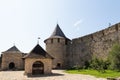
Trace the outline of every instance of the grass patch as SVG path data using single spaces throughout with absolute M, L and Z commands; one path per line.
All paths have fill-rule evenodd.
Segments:
M 95 70 L 67 70 L 64 72 L 72 74 L 80 74 L 91 75 L 97 77 L 106 78 L 110 77 L 111 78 L 116 78 L 120 77 L 120 72 L 118 72 L 110 70 L 106 70 L 106 72 L 105 73 L 101 73 Z

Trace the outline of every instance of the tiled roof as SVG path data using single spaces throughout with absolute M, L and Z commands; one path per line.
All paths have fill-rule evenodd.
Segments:
M 46 42 L 46 40 L 54 38 L 66 38 L 64 39 L 70 40 L 70 39 L 66 37 L 64 33 L 62 31 L 58 24 L 57 24 L 55 29 L 50 37 L 43 41 Z
M 51 36 L 49 37 L 52 38 L 57 37 L 61 37 L 66 38 L 66 37 L 60 28 L 58 24 L 57 24 L 55 29 Z
M 53 59 L 54 58 L 50 56 L 39 44 L 37 44 L 28 55 L 24 56 L 24 58 L 49 58 Z
M 18 52 L 21 53 L 21 51 L 15 46 L 12 47 L 7 50 L 3 52 L 6 53 L 4 52 L 8 53 L 6 52 L 12 52 L 12 53 L 16 52 L 14 53 Z

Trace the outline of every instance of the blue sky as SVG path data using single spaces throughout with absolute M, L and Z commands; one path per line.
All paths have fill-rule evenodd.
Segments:
M 0 0 L 0 52 L 2 52 L 13 46 L 14 44 L 23 52 L 29 52 L 37 43 L 37 38 L 39 37 L 41 38 L 39 42 L 42 47 L 45 48 L 45 45 L 43 41 L 51 35 L 57 23 L 58 23 L 63 31 L 67 37 L 71 39 L 79 37 L 98 31 L 108 27 L 109 23 L 113 24 L 112 25 L 117 23 L 120 22 L 120 10 L 119 12 L 120 4 L 120 0 Z

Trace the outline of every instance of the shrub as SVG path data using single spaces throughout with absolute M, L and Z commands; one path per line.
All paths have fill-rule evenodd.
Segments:
M 103 59 L 93 58 L 90 64 L 90 67 L 93 69 L 103 73 L 105 72 L 105 70 L 107 67 L 106 61 L 102 60 Z
M 110 54 L 108 58 L 108 59 L 110 62 L 110 69 L 118 71 L 120 71 L 120 45 L 118 44 L 114 44 L 110 52 Z
M 90 66 L 90 62 L 89 61 L 85 61 L 84 65 L 84 69 L 88 69 Z

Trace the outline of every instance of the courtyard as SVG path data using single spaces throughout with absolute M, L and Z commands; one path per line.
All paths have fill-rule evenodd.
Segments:
M 32 76 L 26 76 L 24 75 L 24 71 L 1 71 L 0 74 L 0 80 L 107 80 L 103 78 L 97 78 L 93 76 L 88 75 L 76 74 L 72 74 L 64 73 L 64 70 L 52 70 L 52 73 L 54 74 L 48 75 L 34 76 L 30 77 Z

